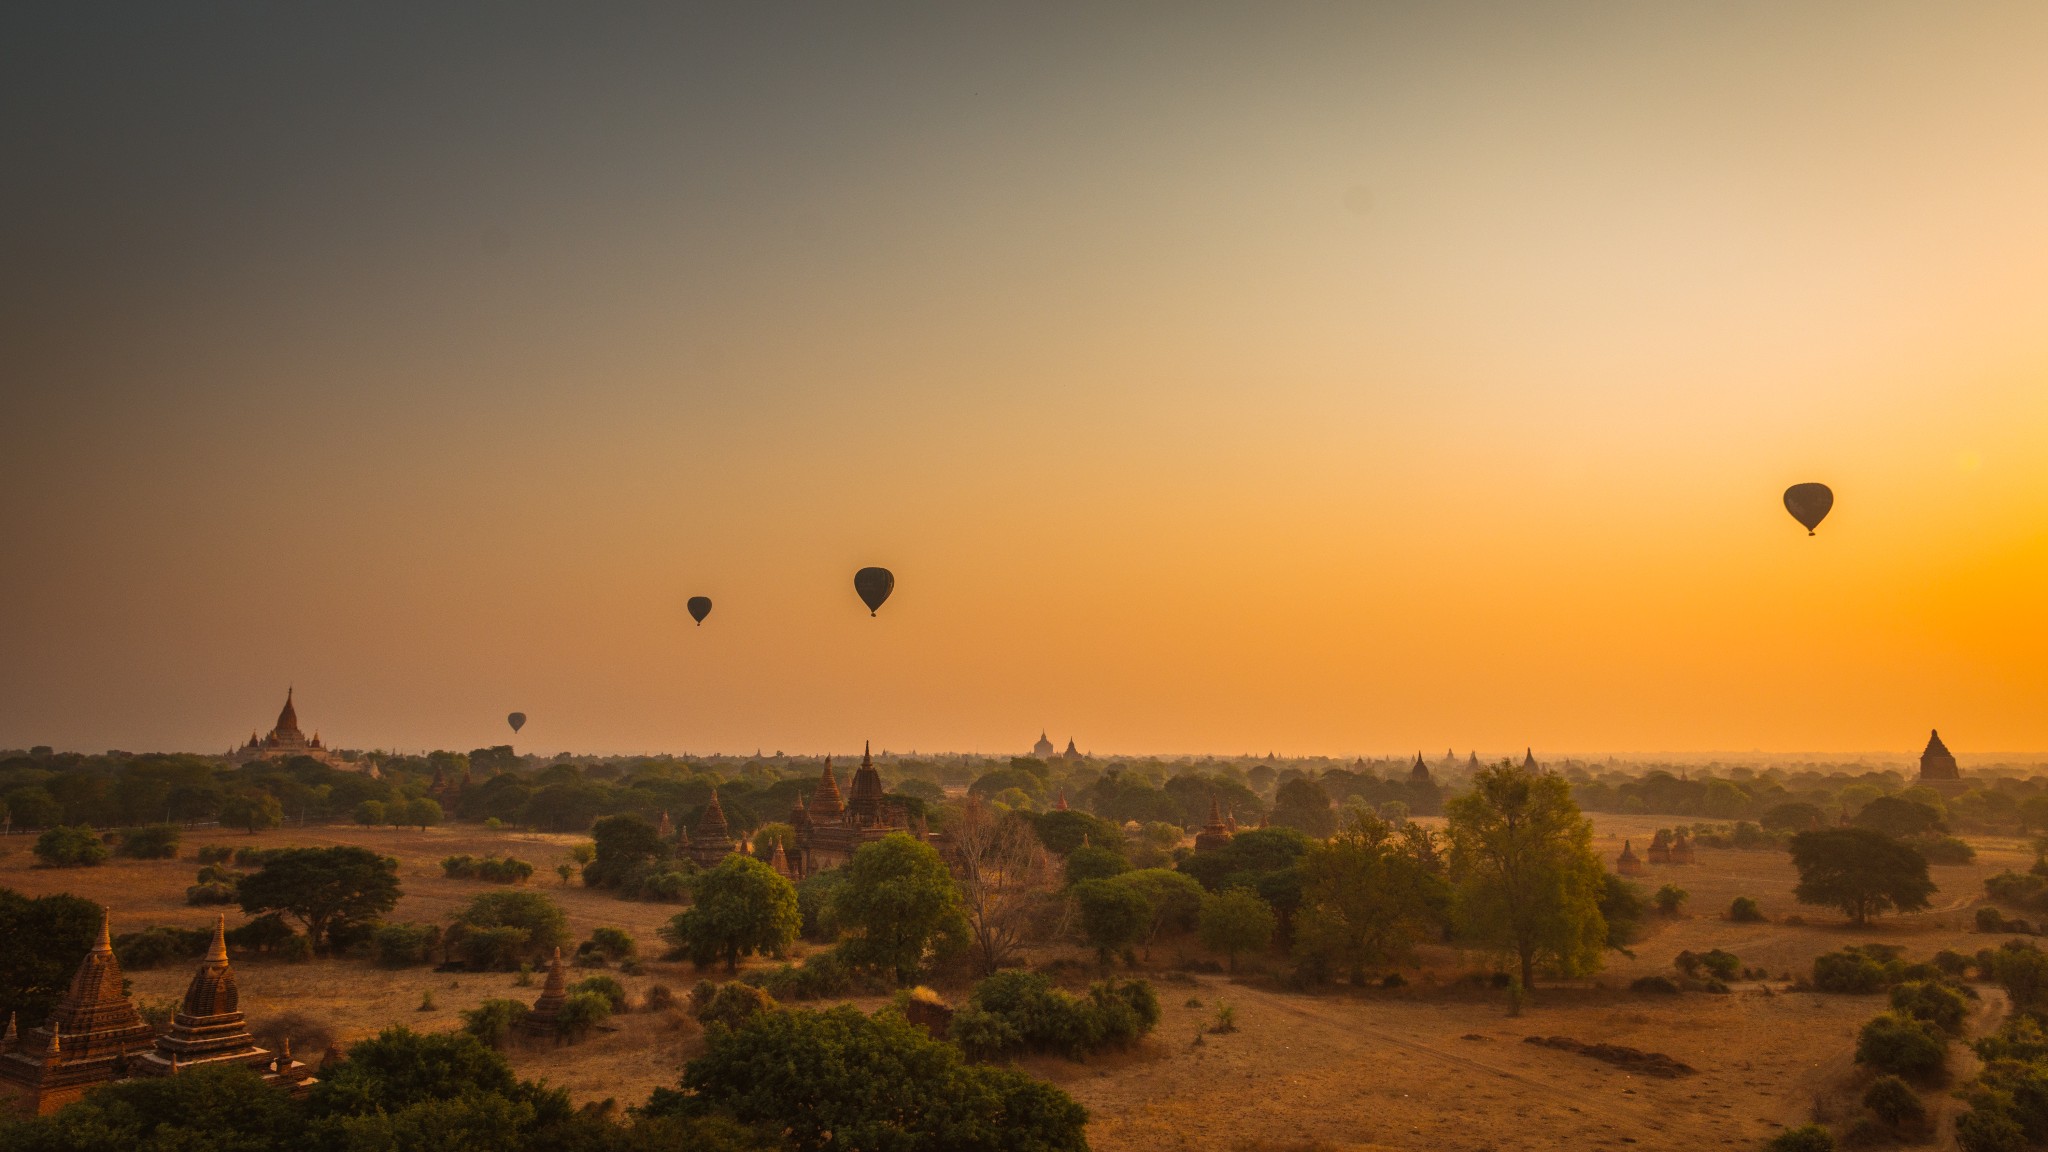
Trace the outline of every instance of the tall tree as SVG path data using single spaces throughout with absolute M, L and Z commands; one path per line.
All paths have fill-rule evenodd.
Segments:
M 950 940 L 964 941 L 968 930 L 957 889 L 943 861 L 931 846 L 902 833 L 895 833 L 860 847 L 855 853 L 835 897 L 835 911 L 846 936 L 839 948 L 849 963 L 892 973 L 902 984 L 912 983 L 930 951 Z
M 1518 959 L 1523 988 L 1533 987 L 1537 963 L 1545 961 L 1566 977 L 1596 970 L 1608 933 L 1598 905 L 1605 893 L 1604 867 L 1592 849 L 1592 829 L 1572 798 L 1569 784 L 1561 777 L 1506 762 L 1476 774 L 1471 790 L 1447 802 L 1450 872 L 1456 889 L 1455 912 L 1465 934 Z
M 1230 888 L 1222 892 L 1204 896 L 1201 902 L 1198 927 L 1201 942 L 1208 948 L 1226 953 L 1230 970 L 1234 972 L 1239 953 L 1261 951 L 1269 946 L 1278 920 L 1272 908 L 1247 888 Z
M 971 933 L 976 964 L 984 973 L 993 972 L 1011 960 L 1025 938 L 1036 911 L 1047 898 L 1055 875 L 1050 855 L 1028 818 L 1018 813 L 996 813 L 971 795 L 952 830 L 961 902 Z
M 1914 848 L 1872 828 L 1849 827 L 1806 831 L 1794 836 L 1790 846 L 1792 860 L 1801 877 L 1794 894 L 1801 903 L 1835 907 L 1843 911 L 1856 926 L 1885 910 L 1913 911 L 1928 907 L 1928 897 L 1937 889 L 1929 878 L 1927 860 Z
M 801 921 L 796 890 L 788 880 L 751 855 L 734 854 L 717 866 L 690 879 L 694 905 L 674 918 L 662 931 L 663 938 L 684 948 L 699 968 L 723 960 L 728 971 L 736 971 L 740 957 L 757 953 L 780 956 L 796 938 Z
M 313 947 L 321 947 L 331 926 L 339 921 L 363 922 L 378 919 L 394 907 L 401 893 L 396 860 L 358 846 L 340 846 L 320 848 L 290 848 L 268 854 L 260 870 L 239 880 L 238 893 L 242 909 L 251 916 L 278 909 L 300 921 Z
M 1349 823 L 1327 842 L 1313 846 L 1302 862 L 1302 902 L 1294 948 L 1296 957 L 1309 969 L 1324 973 L 1343 970 L 1354 984 L 1363 982 L 1368 968 L 1408 960 L 1418 942 L 1442 924 L 1450 907 L 1450 890 L 1437 862 L 1429 830 L 1410 822 L 1397 828 L 1368 811 L 1354 811 Z
M 0 1017 L 14 1015 L 22 1031 L 40 1024 L 62 994 L 84 958 L 97 941 L 103 915 L 100 905 L 66 893 L 29 898 L 8 889 L 0 889 Z
M 1079 911 L 1083 937 L 1097 952 L 1098 963 L 1106 966 L 1115 953 L 1129 951 L 1150 925 L 1152 910 L 1147 898 L 1135 888 L 1104 879 L 1091 879 L 1072 885 L 1071 894 Z

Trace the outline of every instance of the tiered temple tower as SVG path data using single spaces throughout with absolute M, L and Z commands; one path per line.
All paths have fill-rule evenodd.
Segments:
M 929 831 L 912 822 L 902 802 L 888 798 L 878 772 L 872 763 L 871 748 L 864 748 L 863 760 L 854 777 L 849 801 L 843 803 L 828 757 L 817 788 L 800 820 L 793 814 L 791 821 L 796 831 L 796 853 L 787 860 L 793 874 L 803 877 L 847 864 L 861 844 L 874 842 L 894 833 L 905 833 L 930 841 Z
M 192 979 L 168 1032 L 156 1040 L 154 1048 L 130 1066 L 138 1076 L 170 1076 L 197 1066 L 237 1064 L 254 1068 L 268 1082 L 297 1091 L 309 1089 L 314 1082 L 307 1066 L 290 1058 L 288 1041 L 277 1055 L 255 1044 L 238 1004 L 238 990 L 226 949 L 224 915 L 220 916 L 210 948 Z
M 1195 836 L 1195 848 L 1197 852 L 1218 850 L 1228 845 L 1234 834 L 1232 827 L 1224 818 L 1217 800 L 1211 795 L 1211 810 L 1208 820 L 1201 831 Z
M 1631 843 L 1625 840 L 1624 847 L 1617 860 L 1617 873 L 1622 876 L 1627 877 L 1644 875 L 1647 870 L 1638 856 L 1633 852 Z
M 293 692 L 290 688 L 273 730 L 259 738 L 253 731 L 247 744 L 229 753 L 229 758 L 237 763 L 246 763 L 258 760 L 285 759 L 304 756 L 334 767 L 346 766 L 322 745 L 317 732 L 309 739 L 300 730 L 293 700 Z
M 20 1036 L 15 1048 L 0 1055 L 0 1088 L 9 1089 L 23 1111 L 38 1115 L 48 1114 L 79 1098 L 88 1088 L 129 1075 L 131 1060 L 152 1046 L 156 1035 L 142 1019 L 123 989 L 123 978 L 111 946 L 110 928 L 104 915 L 100 938 L 84 960 L 63 997 L 42 1024 Z
M 1410 770 L 1409 777 L 1410 783 L 1418 784 L 1429 783 L 1431 779 L 1431 773 L 1424 760 L 1422 753 L 1418 751 L 1414 762 Z
M 704 868 L 714 868 L 735 850 L 735 842 L 730 833 L 730 828 L 715 790 L 689 838 L 684 852 L 694 863 Z
M 560 1012 L 567 998 L 566 976 L 559 947 L 553 953 L 543 990 L 532 1009 L 520 1024 L 521 1030 L 530 1035 L 555 1038 L 559 1032 Z

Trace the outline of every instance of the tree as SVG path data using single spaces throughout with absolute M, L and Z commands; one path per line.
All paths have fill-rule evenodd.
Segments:
M 1066 881 L 1070 885 L 1089 880 L 1104 879 L 1130 870 L 1130 864 L 1121 853 L 1109 847 L 1092 844 L 1082 844 L 1066 855 L 1064 872 Z
M 1679 915 L 1681 907 L 1689 897 L 1689 893 L 1675 884 L 1667 883 L 1658 889 L 1652 898 L 1662 916 L 1674 917 Z
M 1349 824 L 1327 842 L 1312 846 L 1302 862 L 1302 907 L 1294 947 L 1297 959 L 1316 972 L 1344 971 L 1355 985 L 1364 982 L 1367 969 L 1409 960 L 1417 943 L 1443 922 L 1450 905 L 1450 891 L 1436 863 L 1429 831 L 1411 823 L 1397 828 L 1368 811 L 1354 812 Z
M 983 973 L 993 972 L 1011 960 L 1024 940 L 1033 917 L 1050 890 L 1054 871 L 1050 856 L 1027 817 L 1014 813 L 995 814 L 977 798 L 971 797 L 951 829 L 962 909 L 970 930 L 976 963 Z
M 1937 889 L 1929 878 L 1927 860 L 1915 849 L 1873 829 L 1853 827 L 1807 831 L 1795 835 L 1789 848 L 1800 879 L 1793 894 L 1802 903 L 1839 908 L 1856 924 L 1863 925 L 1869 917 L 1891 909 L 1907 912 L 1928 908 L 1928 897 Z
M 1270 819 L 1273 824 L 1297 829 L 1311 837 L 1321 838 L 1331 835 L 1338 826 L 1329 796 L 1321 784 L 1303 776 L 1282 783 L 1277 791 Z
M 781 844 L 787 857 L 794 860 L 797 849 L 795 829 L 790 824 L 783 822 L 763 823 L 752 835 L 754 857 L 764 862 L 772 861 L 775 845 Z
M 963 940 L 968 933 L 956 886 L 936 849 L 901 832 L 857 848 L 835 899 L 835 910 L 842 929 L 848 934 L 839 947 L 848 964 L 893 973 L 901 984 L 912 983 L 928 952 L 950 940 Z
M 172 1149 L 204 1149 L 210 1152 L 260 1152 L 302 1146 L 304 1117 L 289 1095 L 264 1082 L 253 1069 L 240 1065 L 188 1065 L 175 1077 L 121 1079 L 98 1087 L 58 1113 L 0 1132 L 0 1143 L 19 1152 L 103 1152 L 108 1149 L 134 1149 L 140 1152 L 167 1152 Z
M 1085 842 L 1100 845 L 1113 845 L 1121 842 L 1122 834 L 1120 827 L 1094 815 L 1075 809 L 1050 811 L 1028 816 L 1041 841 L 1049 851 L 1064 858 Z
M 618 887 L 643 865 L 670 857 L 670 846 L 662 840 L 656 827 L 638 815 L 620 814 L 602 818 L 592 826 L 593 844 L 590 860 L 584 861 L 583 875 L 585 886 L 604 888 Z
M 278 799 L 267 792 L 250 792 L 229 797 L 222 802 L 219 819 L 223 825 L 241 828 L 251 834 L 280 826 L 283 818 L 283 807 Z
M 1940 813 L 1930 805 L 1901 797 L 1882 796 L 1870 801 L 1857 815 L 1854 822 L 1856 827 L 1872 829 L 1896 837 L 1910 837 L 1946 831 Z
M 341 922 L 369 923 L 392 910 L 400 895 L 397 861 L 361 847 L 338 846 L 322 848 L 289 848 L 267 853 L 260 870 L 241 879 L 237 888 L 241 906 L 251 916 L 277 909 L 292 916 L 304 926 L 310 944 L 321 948 L 334 925 Z
M 66 893 L 29 898 L 8 889 L 0 889 L 0 1017 L 14 1015 L 22 1031 L 39 1025 L 63 993 L 89 950 L 96 944 L 104 916 L 99 904 Z
M 1533 987 L 1537 962 L 1547 962 L 1565 977 L 1596 970 L 1609 933 L 1598 906 L 1605 892 L 1605 869 L 1592 848 L 1592 830 L 1572 798 L 1569 784 L 1563 778 L 1505 762 L 1476 774 L 1470 791 L 1447 802 L 1451 876 L 1456 888 L 1455 915 L 1465 935 L 1517 958 L 1523 988 Z
M 1128 951 L 1149 926 L 1153 910 L 1144 895 L 1135 889 L 1109 880 L 1093 879 L 1074 885 L 1071 892 L 1079 911 L 1083 936 L 1096 950 L 1099 963 L 1106 966 L 1113 955 Z
M 707 1029 L 705 1053 L 687 1065 L 679 1092 L 657 1090 L 646 1111 L 654 1117 L 684 1113 L 705 1105 L 727 1111 L 741 1122 L 772 1126 L 795 1152 L 824 1152 L 835 1149 L 885 1149 L 901 1152 L 1086 1152 L 1086 1110 L 1057 1088 L 1008 1069 L 967 1065 L 957 1047 L 934 1039 L 890 1009 L 869 1017 L 849 1005 L 824 1010 L 760 1012 L 733 1029 Z
M 101 837 L 89 827 L 60 825 L 48 829 L 39 836 L 32 850 L 45 867 L 87 867 L 102 864 L 112 855 Z
M 1144 898 L 1150 910 L 1150 916 L 1141 938 L 1148 947 L 1165 931 L 1191 932 L 1198 926 L 1203 889 L 1192 877 L 1169 869 L 1155 868 L 1121 873 L 1112 882 L 1132 889 Z
M 445 942 L 450 955 L 461 954 L 473 968 L 510 968 L 522 961 L 539 962 L 571 941 L 566 918 L 559 906 L 538 891 L 493 891 L 475 896 L 467 907 L 457 913 Z
M 443 809 L 437 801 L 427 797 L 419 797 L 406 801 L 401 811 L 389 813 L 394 823 L 404 826 L 417 826 L 423 831 L 428 827 L 440 824 L 444 817 Z
M 1199 936 L 1205 947 L 1226 953 L 1230 970 L 1234 972 L 1239 953 L 1260 951 L 1269 946 L 1276 926 L 1276 916 L 1272 909 L 1254 893 L 1244 888 L 1232 888 L 1219 893 L 1203 896 L 1199 918 Z
M 182 831 L 175 825 L 162 824 L 132 829 L 122 836 L 117 853 L 123 857 L 139 859 L 175 859 L 178 854 Z
M 699 969 L 721 960 L 729 972 L 736 971 L 740 957 L 758 953 L 779 956 L 795 941 L 801 922 L 794 885 L 752 855 L 733 854 L 713 869 L 698 874 L 689 881 L 695 905 L 672 919 L 660 932 L 664 939 L 686 951 Z

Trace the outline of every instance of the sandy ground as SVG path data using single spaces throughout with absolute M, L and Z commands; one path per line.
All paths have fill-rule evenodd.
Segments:
M 1900 944 L 1915 958 L 1949 947 L 1970 953 L 1995 941 L 1968 930 L 1985 875 L 2032 862 L 2024 841 L 1974 837 L 1978 862 L 1933 870 L 1940 889 L 1930 910 L 1851 929 L 1837 914 L 1797 905 L 1790 896 L 1795 877 L 1785 853 L 1701 849 L 1696 866 L 1654 868 L 1645 888 L 1673 881 L 1692 895 L 1680 919 L 1656 919 L 1631 958 L 1612 953 L 1598 979 L 1541 990 L 1521 1017 L 1510 1016 L 1501 994 L 1451 987 L 1459 973 L 1484 966 L 1483 958 L 1437 949 L 1404 989 L 1291 994 L 1254 969 L 1236 978 L 1155 971 L 1166 1013 L 1158 1031 L 1136 1050 L 1075 1062 L 1049 1058 L 1026 1061 L 1028 1071 L 1061 1084 L 1091 1110 L 1090 1143 L 1103 1152 L 1148 1149 L 1503 1149 L 1755 1147 L 1781 1128 L 1840 1107 L 1856 1074 L 1850 1059 L 1856 1028 L 1883 1008 L 1882 998 L 1789 993 L 1781 980 L 1741 983 L 1731 995 L 1637 996 L 1624 990 L 1635 976 L 1668 972 L 1677 952 L 1721 947 L 1776 976 L 1807 972 L 1815 954 L 1864 940 Z M 578 838 L 452 827 L 420 832 L 344 827 L 191 835 L 180 861 L 118 861 L 90 870 L 34 870 L 26 838 L 10 838 L 0 859 L 0 884 L 29 893 L 68 891 L 111 905 L 119 932 L 157 923 L 200 927 L 214 914 L 182 903 L 198 845 L 363 843 L 400 858 L 406 894 L 394 918 L 440 922 L 487 884 L 443 879 L 437 861 L 452 853 L 517 855 L 541 869 L 530 885 L 561 902 L 579 939 L 600 924 L 626 928 L 656 955 L 655 929 L 677 910 L 560 885 L 551 870 Z M 238 963 L 237 973 L 252 1022 L 289 1011 L 313 1017 L 346 1041 L 396 1022 L 419 1028 L 455 1027 L 459 1011 L 490 997 L 534 997 L 510 975 L 391 971 L 355 960 L 298 965 Z M 669 1015 L 634 1011 L 580 1045 L 516 1051 L 520 1071 L 567 1087 L 577 1099 L 637 1103 L 658 1085 L 672 1085 L 699 1042 L 694 1026 Z M 1523 1043 L 1535 1035 L 1614 1043 L 1669 1054 L 1699 1071 L 1676 1080 L 1648 1078 L 1578 1055 Z M 1668 818 L 1595 816 L 1600 853 L 1611 862 L 1626 836 L 1641 848 Z M 180 995 L 190 968 L 172 965 L 132 975 L 139 998 Z M 699 976 L 686 966 L 659 964 L 625 982 L 636 1002 L 655 981 L 684 992 Z M 1740 925 L 1721 918 L 1736 895 L 1756 897 L 1770 922 Z M 1233 1006 L 1239 1030 L 1223 1036 L 1203 1032 L 1221 1003 Z M 1995 1019 L 2003 1000 L 1987 994 L 1976 1027 Z M 1929 1107 L 1952 1113 L 1954 1104 L 1935 1091 Z M 1162 946 L 1154 956 L 1163 967 L 1176 951 Z M 1957 1076 L 1969 1074 L 1968 1056 L 1958 1053 Z

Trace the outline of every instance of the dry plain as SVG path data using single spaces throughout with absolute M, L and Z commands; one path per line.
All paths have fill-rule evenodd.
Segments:
M 1598 979 L 1541 989 L 1523 1014 L 1511 1017 L 1501 993 L 1458 985 L 1484 958 L 1435 948 L 1403 989 L 1290 993 L 1275 980 L 1280 958 L 1235 977 L 1175 971 L 1177 961 L 1205 957 L 1163 946 L 1152 953 L 1165 1011 L 1159 1030 L 1138 1049 L 1077 1063 L 1048 1057 L 1026 1061 L 1028 1071 L 1059 1083 L 1091 1110 L 1090 1141 L 1096 1149 L 1399 1149 L 1750 1148 L 1836 1099 L 1855 1074 L 1850 1059 L 1855 1029 L 1883 1007 L 1881 998 L 1794 993 L 1782 977 L 1806 972 L 1817 953 L 1868 940 L 1896 944 L 1918 959 L 1946 947 L 1969 953 L 1996 941 L 1968 928 L 1986 875 L 2032 862 L 2025 841 L 1975 837 L 1976 863 L 1933 869 L 1940 890 L 1930 910 L 1851 929 L 1838 915 L 1794 903 L 1794 874 L 1783 851 L 1700 850 L 1697 865 L 1653 868 L 1647 887 L 1674 881 L 1692 894 L 1682 918 L 1653 920 L 1631 957 L 1612 953 Z M 655 929 L 678 909 L 561 885 L 552 870 L 579 839 L 459 825 L 420 831 L 341 826 L 279 829 L 255 836 L 215 830 L 188 833 L 179 861 L 121 861 L 82 871 L 35 869 L 25 836 L 1 841 L 0 884 L 29 894 L 68 891 L 108 905 L 120 932 L 157 924 L 202 926 L 214 912 L 183 904 L 198 846 L 362 844 L 399 858 L 405 893 L 394 919 L 441 922 L 487 884 L 443 878 L 438 860 L 453 853 L 517 855 L 540 869 L 529 884 L 560 902 L 578 939 L 602 924 L 625 928 L 658 956 Z M 512 975 L 393 970 L 352 959 L 299 964 L 240 962 L 236 970 L 253 1022 L 296 1012 L 346 1042 L 396 1022 L 426 1029 L 457 1026 L 459 1011 L 491 997 L 533 997 Z M 675 1080 L 699 1039 L 671 1016 L 633 1012 L 580 1045 L 516 1051 L 521 1072 L 565 1087 L 578 1099 L 634 1103 Z M 1722 947 L 1773 978 L 1739 983 L 1729 995 L 1640 996 L 1624 990 L 1636 976 L 1670 972 L 1673 955 Z M 1580 1056 L 1522 1042 L 1540 1034 L 1666 1053 L 1698 1070 L 1678 1079 L 1647 1078 Z M 1666 818 L 1595 815 L 1600 853 L 1611 862 L 1625 837 L 1642 846 Z M 656 962 L 624 982 L 636 1001 L 656 982 L 682 992 L 699 977 L 686 965 Z M 178 996 L 190 972 L 184 963 L 131 974 L 138 998 Z M 1721 915 L 1738 894 L 1757 898 L 1769 922 L 1741 925 Z M 1222 1004 L 1233 1006 L 1239 1031 L 1218 1036 L 1202 1030 Z M 1997 994 L 1985 996 L 1978 1027 L 1997 1014 Z M 1937 1092 L 1927 1100 L 1938 1111 L 1954 1106 Z M 1046 950 L 1035 961 L 1080 953 Z

